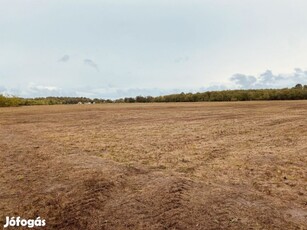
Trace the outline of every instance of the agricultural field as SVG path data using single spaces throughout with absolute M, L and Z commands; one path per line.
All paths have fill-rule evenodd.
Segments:
M 173 103 L 72 105 L 36 106 L 9 108 L 0 108 L 0 226 L 5 225 L 5 216 L 20 216 L 24 218 L 45 218 L 47 224 L 43 229 L 242 229 L 307 229 L 307 101 L 273 101 L 269 102 L 229 102 Z

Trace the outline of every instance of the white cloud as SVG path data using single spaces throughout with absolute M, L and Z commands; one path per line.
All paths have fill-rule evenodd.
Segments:
M 67 91 L 55 86 L 47 86 L 39 85 L 32 83 L 31 83 L 26 86 L 18 87 L 6 88 L 2 88 L 3 89 L 2 93 L 6 95 L 12 95 L 16 96 L 29 98 L 32 97 L 37 97 L 56 96 L 62 96 L 67 95 L 73 96 L 72 92 Z M 1 89 L 0 87 L 0 92 L 1 94 Z
M 236 74 L 231 77 L 230 80 L 233 84 L 234 82 L 237 87 L 244 89 L 249 89 L 253 88 L 257 89 L 264 88 L 275 88 L 292 87 L 299 83 L 302 84 L 307 84 L 307 71 L 304 71 L 299 68 L 296 68 L 292 73 L 276 74 L 275 74 L 270 70 L 268 70 L 258 76 L 251 76 L 243 74 Z
M 230 79 L 232 81 L 237 85 L 241 86 L 243 88 L 247 88 L 253 85 L 257 82 L 257 79 L 253 76 L 249 76 L 242 74 L 237 74 L 233 75 Z

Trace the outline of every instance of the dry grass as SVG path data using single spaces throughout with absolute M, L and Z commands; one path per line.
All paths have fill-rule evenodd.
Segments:
M 32 218 L 37 215 L 47 220 L 47 229 L 303 229 L 307 228 L 307 101 L 285 102 L 174 103 L 164 104 L 117 104 L 95 105 L 45 106 L 0 109 L 0 188 L 0 224 L 4 222 L 6 214 Z

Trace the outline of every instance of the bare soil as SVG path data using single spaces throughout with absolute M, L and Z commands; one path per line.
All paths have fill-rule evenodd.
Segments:
M 67 229 L 71 230 L 92 229 L 307 229 L 307 101 L 284 101 L 278 102 L 177 103 L 161 104 L 114 104 L 92 105 L 39 106 L 0 109 L 0 227 L 5 223 L 5 216 L 19 216 L 32 219 L 38 216 L 46 219 L 47 225 L 44 229 Z

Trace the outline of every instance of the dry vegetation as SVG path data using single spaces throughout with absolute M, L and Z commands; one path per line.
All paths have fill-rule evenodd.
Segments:
M 48 221 L 46 229 L 257 229 L 307 229 L 307 101 L 280 102 L 242 102 L 155 104 L 116 104 L 94 105 L 40 106 L 0 109 L 0 225 L 4 224 L 5 216 L 21 216 L 26 219 L 40 216 Z

